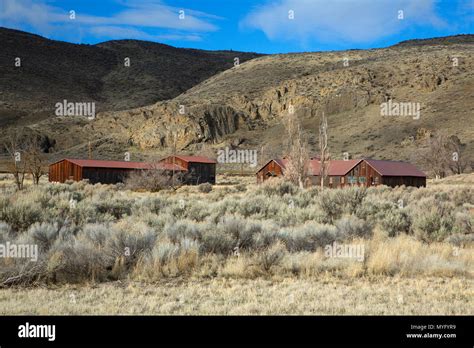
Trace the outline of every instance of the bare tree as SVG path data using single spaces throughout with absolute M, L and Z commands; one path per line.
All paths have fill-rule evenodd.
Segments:
M 431 171 L 436 178 L 441 178 L 445 177 L 449 168 L 450 161 L 452 154 L 448 147 L 448 139 L 444 133 L 436 132 L 427 136 L 421 148 L 414 154 L 416 162 L 417 162 L 423 167 Z
M 177 182 L 181 183 L 184 179 L 183 173 L 177 174 L 173 171 L 165 170 L 161 164 L 157 162 L 153 162 L 148 169 L 139 170 L 131 172 L 124 182 L 127 188 L 134 190 L 147 190 L 152 192 L 156 192 L 166 188 L 174 188 Z
M 284 119 L 284 123 L 287 133 L 288 146 L 286 159 L 287 161 L 284 176 L 290 181 L 302 188 L 304 187 L 305 181 L 308 176 L 309 155 L 306 134 L 302 131 L 301 126 L 295 115 L 291 113 L 286 117 Z
M 28 170 L 32 177 L 34 185 L 38 185 L 40 179 L 45 173 L 46 159 L 43 152 L 41 147 L 40 138 L 36 136 L 32 136 L 26 141 L 25 150 L 25 156 L 26 163 Z
M 327 177 L 329 169 L 330 154 L 328 148 L 328 139 L 327 130 L 328 128 L 327 119 L 323 111 L 321 118 L 319 129 L 319 141 L 320 163 L 320 183 L 321 189 L 324 189 L 324 183 Z
M 453 135 L 453 136 L 449 137 L 447 147 L 451 153 L 451 157 L 448 163 L 449 168 L 453 174 L 461 174 L 465 172 L 469 165 L 468 160 L 466 156 L 464 150 L 467 144 L 463 144 L 457 136 Z
M 172 156 L 173 160 L 172 162 L 173 166 L 172 173 L 172 179 L 171 177 L 172 183 L 172 187 L 175 187 L 175 171 L 174 166 L 176 165 L 175 161 L 177 150 L 177 144 L 178 136 L 179 126 L 175 124 L 174 124 L 170 126 L 170 132 L 172 139 Z
M 4 147 L 10 158 L 8 166 L 8 171 L 14 176 L 14 180 L 16 185 L 19 190 L 23 190 L 25 176 L 28 170 L 28 165 L 25 154 L 25 146 L 23 132 L 18 129 L 10 128 L 12 129 L 7 130 L 4 143 Z

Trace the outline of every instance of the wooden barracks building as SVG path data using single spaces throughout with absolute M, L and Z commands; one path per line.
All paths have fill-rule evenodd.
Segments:
M 212 184 L 216 184 L 216 161 L 203 156 L 185 156 L 177 155 L 175 156 L 169 156 L 159 161 L 159 163 L 165 163 L 171 165 L 177 165 L 181 168 L 185 169 L 187 176 L 187 182 L 194 185 L 203 183 L 207 182 Z
M 403 185 L 407 186 L 426 187 L 426 174 L 421 171 L 411 164 L 406 162 L 368 159 L 355 159 L 353 160 L 333 160 L 329 161 L 328 175 L 325 181 L 325 186 L 336 188 L 348 186 L 364 186 L 368 187 L 372 186 L 385 185 L 393 187 Z M 256 174 L 258 183 L 260 183 L 272 177 L 276 177 L 284 175 L 288 159 L 274 159 L 266 163 Z M 316 157 L 309 160 L 308 169 L 309 178 L 306 185 L 319 185 L 320 181 L 319 177 L 320 173 L 320 161 Z
M 91 160 L 87 159 L 63 159 L 49 165 L 49 181 L 63 183 L 67 180 L 79 181 L 84 179 L 88 179 L 90 183 L 97 183 L 112 184 L 123 182 L 132 171 L 145 170 L 162 170 L 169 173 L 177 173 L 184 174 L 186 184 L 197 184 L 208 182 L 215 185 L 216 169 L 216 161 L 202 156 L 169 156 L 155 163 L 151 163 L 124 161 Z

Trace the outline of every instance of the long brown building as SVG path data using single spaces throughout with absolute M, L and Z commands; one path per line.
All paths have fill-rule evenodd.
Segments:
M 124 161 L 113 161 L 81 159 L 63 159 L 49 165 L 49 182 L 62 182 L 68 180 L 79 181 L 84 179 L 88 179 L 90 183 L 97 183 L 112 184 L 123 182 L 130 173 L 134 171 L 145 170 L 162 170 L 166 172 L 178 174 L 183 178 L 185 184 L 199 184 L 205 182 L 215 184 L 216 168 L 216 162 L 208 158 L 200 156 L 169 156 L 155 163 L 151 163 Z
M 385 185 L 393 187 L 402 185 L 409 186 L 422 187 L 426 186 L 426 174 L 421 171 L 413 165 L 407 162 L 366 159 L 356 159 L 352 160 L 333 160 L 329 161 L 328 174 L 324 184 L 329 187 L 362 186 L 368 187 L 372 186 Z M 256 174 L 258 183 L 260 183 L 272 177 L 278 177 L 284 175 L 288 161 L 287 159 L 273 159 L 266 163 Z M 319 185 L 320 181 L 320 161 L 316 158 L 312 158 L 308 164 L 308 177 L 306 185 Z
M 139 162 L 123 161 L 91 160 L 87 159 L 63 159 L 49 165 L 49 182 L 59 182 L 63 183 L 67 180 L 79 181 L 84 179 L 88 179 L 90 183 L 96 183 L 113 184 L 123 182 L 132 171 L 152 169 L 157 169 L 172 172 L 173 170 L 185 174 L 186 170 L 178 165 L 164 164 L 159 165 Z
M 49 165 L 49 181 L 54 182 L 64 182 L 68 180 L 80 181 L 86 178 L 91 183 L 115 184 L 124 181 L 131 172 L 141 170 L 162 170 L 170 174 L 179 174 L 185 184 L 195 185 L 207 182 L 212 184 L 216 184 L 216 161 L 202 156 L 169 156 L 155 163 L 134 162 L 122 161 L 114 161 L 79 159 L 66 158 Z

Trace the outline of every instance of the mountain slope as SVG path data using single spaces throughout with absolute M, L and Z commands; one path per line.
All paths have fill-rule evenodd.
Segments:
M 205 79 L 233 66 L 235 56 L 242 62 L 260 55 L 255 54 L 225 51 L 209 51 L 175 48 L 171 46 L 150 42 L 131 40 L 110 41 L 95 45 L 81 45 L 51 40 L 35 35 L 15 30 L 0 28 L 0 126 L 5 126 L 13 123 L 30 124 L 45 118 L 54 116 L 54 104 L 65 99 L 72 102 L 96 102 L 96 110 L 122 110 L 151 104 L 161 100 L 171 99 Z M 21 67 L 15 67 L 15 57 L 21 58 Z M 125 66 L 125 58 L 130 58 L 130 67 Z
M 202 142 L 222 146 L 232 143 L 240 143 L 244 146 L 260 149 L 263 145 L 277 153 L 285 142 L 281 119 L 293 104 L 296 113 L 310 134 L 313 151 L 316 150 L 318 119 L 323 110 L 328 116 L 331 153 L 339 159 L 345 151 L 354 157 L 363 156 L 393 159 L 409 159 L 417 150 L 417 137 L 427 131 L 442 130 L 451 135 L 456 135 L 465 143 L 470 154 L 474 154 L 474 129 L 468 126 L 474 118 L 474 36 L 468 35 L 462 37 L 431 39 L 423 45 L 406 43 L 383 49 L 277 55 L 260 57 L 220 73 L 197 85 L 173 99 L 142 108 L 122 112 L 104 113 L 86 127 L 100 138 L 107 134 L 107 125 L 113 124 L 116 140 L 129 145 L 137 152 L 166 149 L 172 143 L 174 128 L 177 132 L 178 146 L 183 150 L 198 151 Z M 419 103 L 421 108 L 419 120 L 409 116 L 381 116 L 381 104 L 390 99 L 396 102 Z M 186 106 L 186 115 L 180 115 L 177 111 L 180 105 Z M 349 66 L 343 65 L 346 57 Z

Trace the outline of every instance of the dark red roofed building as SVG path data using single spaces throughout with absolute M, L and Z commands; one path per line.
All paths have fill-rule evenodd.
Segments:
M 402 185 L 420 187 L 426 187 L 426 174 L 418 169 L 417 167 L 412 164 L 406 162 L 396 161 L 377 160 L 369 159 L 364 159 L 364 161 L 367 165 L 367 170 L 366 174 L 367 178 L 373 185 L 377 185 L 377 180 L 381 184 L 393 187 Z
M 49 182 L 59 182 L 63 183 L 67 180 L 79 181 L 84 179 L 88 179 L 90 183 L 96 183 L 113 184 L 123 182 L 132 171 L 154 169 L 170 172 L 187 173 L 186 169 L 176 164 L 160 163 L 150 163 L 123 161 L 92 160 L 86 159 L 63 159 L 49 165 Z
M 171 165 L 174 164 L 187 170 L 185 181 L 186 183 L 195 185 L 208 182 L 207 183 L 216 184 L 216 161 L 212 159 L 202 156 L 193 156 L 175 155 L 171 155 L 159 161 L 159 163 L 166 163 Z
M 366 159 L 356 159 L 352 160 L 330 160 L 328 168 L 328 176 L 325 181 L 325 186 L 331 187 L 362 186 L 371 187 L 369 186 L 385 185 L 393 187 L 402 185 L 409 186 L 422 187 L 426 186 L 426 175 L 413 165 L 409 163 L 397 161 L 389 161 Z M 256 173 L 258 184 L 272 177 L 276 177 L 284 175 L 287 163 L 287 159 L 273 159 L 266 164 Z M 320 160 L 314 157 L 308 162 L 308 179 L 306 183 L 307 186 L 320 184 Z

